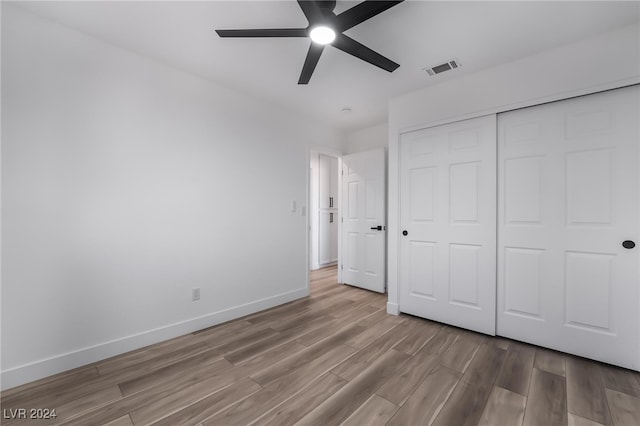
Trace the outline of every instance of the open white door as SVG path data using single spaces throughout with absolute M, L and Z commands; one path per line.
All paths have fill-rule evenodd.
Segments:
M 385 205 L 386 195 L 385 166 L 385 150 L 382 148 L 359 153 L 343 156 L 343 202 L 342 259 L 341 263 L 343 283 L 353 285 L 381 293 L 385 292 L 386 259 L 385 255 L 386 237 Z
M 400 254 L 400 311 L 488 334 L 495 335 L 496 254 L 496 116 L 493 115 L 401 134 L 400 144 L 400 213 L 401 217 Z

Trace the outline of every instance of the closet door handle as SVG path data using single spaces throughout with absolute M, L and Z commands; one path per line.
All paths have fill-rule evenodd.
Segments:
M 631 249 L 635 247 L 635 242 L 630 240 L 625 240 L 622 244 L 622 246 L 626 249 Z
M 333 197 L 329 197 L 329 207 L 333 207 Z
M 334 219 L 333 217 L 333 213 L 330 213 L 329 223 L 333 223 Z

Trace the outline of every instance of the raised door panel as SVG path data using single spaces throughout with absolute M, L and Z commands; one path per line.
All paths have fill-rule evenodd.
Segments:
M 359 249 L 359 236 L 357 232 L 347 232 L 345 240 L 346 245 L 345 250 L 346 255 L 343 261 L 345 270 L 350 273 L 358 273 L 361 271 L 360 260 L 358 255 Z
M 591 225 L 611 225 L 612 197 L 612 157 L 613 153 L 611 149 L 600 149 L 566 153 L 566 190 L 567 224 L 580 226 Z
M 542 276 L 541 272 L 544 250 L 534 249 L 528 249 L 512 247 L 505 247 L 503 251 L 505 284 L 503 297 L 504 303 L 504 311 L 505 315 L 526 316 L 540 320 L 544 319 L 540 308 L 542 285 Z
M 471 163 L 456 164 L 450 165 L 450 187 L 449 191 L 450 197 L 450 220 L 454 223 L 479 223 L 478 211 L 479 183 L 479 172 L 480 162 L 469 162 Z
M 347 205 L 346 208 L 346 219 L 351 222 L 359 220 L 359 193 L 361 182 L 357 181 L 351 181 L 347 183 L 346 188 Z
M 407 184 L 410 188 L 408 194 L 409 198 L 408 215 L 408 220 L 412 222 L 434 222 L 437 204 L 435 196 L 436 192 L 437 172 L 437 168 L 433 167 L 423 167 L 409 170 Z
M 505 185 L 504 197 L 505 203 L 505 223 L 510 224 L 521 224 L 538 225 L 542 224 L 542 219 L 541 215 L 543 198 L 542 189 L 542 168 L 544 157 L 538 156 L 507 159 L 504 163 Z
M 408 273 L 406 279 L 409 295 L 413 297 L 425 297 L 435 299 L 434 291 L 436 256 L 436 246 L 435 242 L 415 241 L 408 242 Z
M 479 253 L 481 246 L 465 244 L 450 244 L 450 303 L 461 305 L 465 307 L 479 308 L 479 279 L 481 276 L 479 268 Z
M 611 332 L 611 298 L 613 265 L 614 255 L 574 252 L 567 251 L 565 258 L 566 271 L 565 276 L 565 324 L 585 328 L 596 331 Z

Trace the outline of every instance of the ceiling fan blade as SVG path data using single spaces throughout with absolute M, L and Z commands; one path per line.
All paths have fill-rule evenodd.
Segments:
M 220 37 L 307 37 L 308 35 L 307 30 L 303 28 L 286 28 L 284 29 L 239 29 L 219 30 L 215 30 Z
M 387 1 L 367 0 L 337 15 L 337 24 L 340 32 L 345 31 L 373 17 L 398 4 L 404 0 L 396 1 Z
M 332 45 L 346 53 L 354 56 L 389 72 L 392 72 L 400 66 L 400 65 L 381 55 L 347 36 L 343 34 L 338 34 Z
M 315 1 L 311 0 L 297 0 L 298 3 L 309 23 L 310 24 L 323 20 L 323 14 L 320 8 Z
M 298 84 L 307 85 L 314 71 L 319 60 L 320 56 L 324 49 L 324 45 L 319 45 L 315 43 L 311 43 L 299 78 Z

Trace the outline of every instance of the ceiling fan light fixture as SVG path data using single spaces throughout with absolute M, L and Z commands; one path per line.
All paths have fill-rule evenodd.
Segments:
M 336 35 L 335 31 L 331 28 L 327 26 L 318 26 L 311 29 L 309 35 L 311 39 L 314 43 L 324 45 L 329 44 L 335 40 Z
M 394 72 L 400 65 L 356 41 L 343 33 L 398 4 L 405 0 L 376 1 L 372 0 L 362 1 L 338 14 L 334 12 L 337 0 L 298 0 L 297 2 L 308 23 L 308 27 L 300 28 L 216 29 L 216 33 L 221 37 L 241 37 L 250 38 L 257 37 L 302 38 L 311 40 L 298 82 L 299 86 L 308 84 L 326 45 L 330 45 L 348 54 L 388 72 Z

